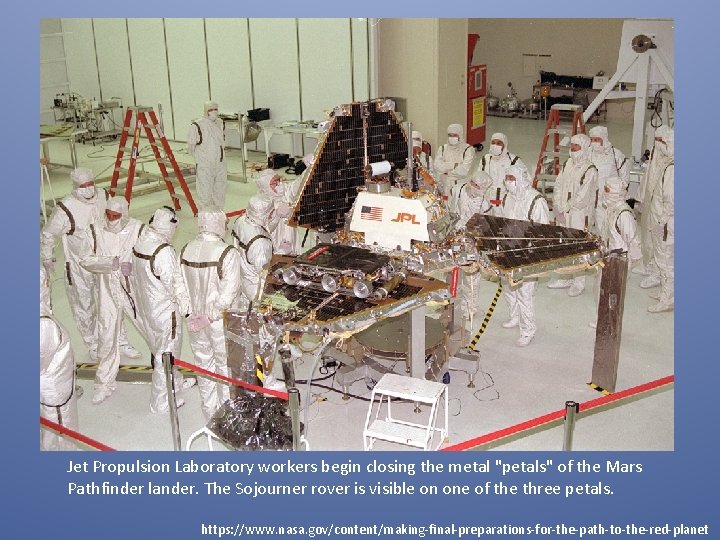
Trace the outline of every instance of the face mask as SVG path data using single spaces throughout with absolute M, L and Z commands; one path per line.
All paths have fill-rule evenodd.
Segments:
M 95 198 L 96 194 L 96 190 L 95 186 L 89 186 L 87 187 L 80 187 L 76 188 L 76 194 L 81 200 L 85 200 L 89 201 Z
M 213 120 L 214 122 L 218 117 L 218 112 L 216 111 L 210 111 L 208 114 L 209 119 Z
M 284 195 L 285 193 L 285 187 L 284 183 L 281 182 L 276 185 L 274 189 L 274 193 L 277 195 Z
M 663 154 L 663 155 L 667 155 L 667 146 L 665 142 L 663 141 L 655 141 L 655 146 L 659 152 Z
M 508 192 L 514 195 L 517 193 L 517 181 L 507 181 L 507 179 L 504 183 L 506 188 Z
M 572 161 L 576 162 L 580 161 L 583 156 L 583 152 L 584 151 L 581 150 L 577 151 L 571 151 L 570 153 L 570 157 L 574 160 Z
M 603 143 L 595 142 L 591 142 L 591 148 L 595 151 L 602 151 L 604 147 L 602 144 Z
M 448 136 L 448 143 L 451 145 L 457 145 L 459 142 L 459 137 L 454 136 L 450 136 L 449 138 Z
M 500 156 L 503 150 L 503 146 L 502 145 L 492 144 L 489 151 L 492 156 Z
M 123 227 L 123 219 L 118 219 L 111 221 L 106 219 L 106 224 L 105 228 L 110 232 L 117 233 L 121 231 Z

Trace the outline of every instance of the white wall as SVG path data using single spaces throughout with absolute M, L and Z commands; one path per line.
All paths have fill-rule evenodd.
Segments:
M 252 69 L 250 59 L 249 24 L 248 19 L 206 19 L 207 46 L 211 94 L 218 103 L 223 111 L 244 113 L 248 110 L 254 108 L 253 101 Z M 235 130 L 227 130 L 226 135 L 228 143 L 232 146 L 239 146 L 239 133 Z
M 171 139 L 185 140 L 190 121 L 202 114 L 202 103 L 210 98 L 218 102 L 222 113 L 244 112 L 251 108 L 264 107 L 271 109 L 271 119 L 278 122 L 293 120 L 323 120 L 323 112 L 339 104 L 368 98 L 370 63 L 368 56 L 369 22 L 365 19 L 62 19 L 63 38 L 46 49 L 65 48 L 59 55 L 67 57 L 67 78 L 70 90 L 89 98 L 121 97 L 124 105 L 163 106 L 166 132 Z M 290 138 L 275 136 L 272 141 L 272 150 L 290 152 Z M 49 62 L 41 64 L 41 73 L 51 71 Z M 51 107 L 51 97 L 49 104 L 41 103 L 41 110 Z M 228 132 L 230 144 L 237 138 Z
M 93 19 L 63 19 L 62 23 L 65 53 L 67 68 L 68 80 L 70 84 L 70 91 L 75 92 L 89 98 L 100 95 L 100 90 L 93 30 Z
M 369 23 L 367 19 L 361 19 L 353 18 L 351 21 L 352 26 L 353 74 L 353 97 L 355 101 L 365 101 L 371 98 L 370 83 L 370 48 Z
M 310 119 L 319 118 L 342 102 L 353 101 L 353 59 L 351 25 L 351 19 L 298 19 L 299 41 L 299 58 L 301 97 L 301 119 Z M 318 51 L 323 51 L 323 55 L 318 55 Z M 327 81 L 335 81 L 330 86 Z
M 405 118 L 413 123 L 413 129 L 421 131 L 425 139 L 435 145 L 438 133 L 437 105 L 438 101 L 438 19 L 394 19 L 386 18 L 379 21 L 376 27 L 378 52 L 378 96 L 404 98 L 406 107 Z
M 256 18 L 250 20 L 251 45 L 255 106 L 270 109 L 271 121 L 300 121 L 300 91 L 297 28 L 296 19 L 268 19 Z M 272 149 L 279 152 L 290 153 L 292 148 L 289 136 L 275 136 Z M 320 57 L 324 52 L 316 51 Z
M 406 107 L 406 119 L 412 122 L 414 130 L 422 132 L 424 138 L 435 148 L 446 141 L 447 126 L 452 123 L 466 124 L 467 23 L 467 19 L 381 19 L 377 25 L 378 39 L 378 75 L 380 96 L 404 98 Z
M 96 52 L 100 79 L 100 91 L 98 95 L 86 95 L 87 98 L 102 100 L 112 97 L 120 97 L 123 103 L 135 103 L 133 84 L 133 78 L 130 65 L 130 54 L 127 29 L 125 19 L 93 19 Z
M 166 37 L 172 105 L 172 115 L 175 128 L 173 137 L 177 140 L 185 140 L 192 121 L 202 117 L 204 103 L 210 99 L 208 67 L 206 56 L 204 21 L 200 19 L 165 19 Z
M 171 111 L 170 90 L 166 54 L 164 21 L 160 18 L 150 18 L 146 19 L 128 19 L 128 31 L 130 46 L 135 97 L 135 104 L 143 106 L 152 106 L 156 112 L 160 112 L 158 105 L 162 105 L 162 121 L 166 133 L 169 137 L 174 138 L 174 126 Z M 133 104 L 132 100 L 124 104 Z M 112 93 L 112 89 L 107 90 Z
M 465 134 L 468 130 L 467 121 L 467 65 L 468 19 L 440 19 L 438 26 L 438 115 L 438 138 L 435 145 L 446 143 L 447 126 L 453 123 L 459 123 L 465 127 Z

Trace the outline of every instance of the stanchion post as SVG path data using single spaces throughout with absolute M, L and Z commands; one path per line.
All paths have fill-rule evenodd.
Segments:
M 285 384 L 288 389 L 295 388 L 296 385 L 295 380 L 295 376 L 294 365 L 290 348 L 286 343 L 280 347 L 279 351 Z
M 300 400 L 299 389 L 293 387 L 288 389 L 290 414 L 293 440 L 293 450 L 296 451 L 300 450 L 301 444 L 301 435 L 299 413 Z
M 173 437 L 174 448 L 177 452 L 181 450 L 181 440 L 174 387 L 173 380 L 173 373 L 174 359 L 171 352 L 164 352 L 162 356 L 163 367 L 166 379 L 166 384 L 171 425 Z
M 572 401 L 566 401 L 565 404 L 564 431 L 563 451 L 572 451 L 572 441 L 576 414 L 579 412 L 579 403 Z

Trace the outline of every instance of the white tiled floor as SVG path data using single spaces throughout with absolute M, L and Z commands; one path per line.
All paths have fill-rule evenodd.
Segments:
M 529 348 L 516 348 L 517 331 L 501 329 L 499 322 L 505 319 L 506 308 L 502 300 L 479 346 L 482 372 L 476 377 L 476 388 L 469 390 L 464 373 L 453 372 L 450 388 L 450 445 L 563 408 L 566 400 L 585 402 L 599 396 L 585 384 L 590 380 L 595 332 L 587 324 L 595 317 L 591 290 L 577 298 L 569 298 L 564 291 L 548 290 L 542 280 L 536 298 L 538 333 Z M 671 450 L 674 446 L 674 392 L 671 386 L 648 396 L 596 414 L 579 417 L 575 428 L 574 450 Z M 80 381 L 86 393 L 79 403 L 81 432 L 120 450 L 172 450 L 172 438 L 169 418 L 149 413 L 149 387 L 145 384 L 120 383 L 115 395 L 100 405 L 91 405 L 92 381 Z M 639 286 L 639 276 L 630 274 L 626 297 L 622 344 L 617 390 L 628 388 L 674 373 L 673 313 L 649 314 L 645 308 L 652 302 Z M 340 394 L 314 386 L 308 412 L 308 437 L 312 450 L 361 450 L 363 425 L 368 403 L 355 398 L 344 402 Z M 488 117 L 488 135 L 499 130 L 508 134 L 510 150 L 522 156 L 530 169 L 534 167 L 545 126 L 542 121 Z M 555 427 L 506 441 L 495 449 L 507 450 L 554 450 L 562 448 L 562 427 Z M 61 278 L 56 273 L 53 291 L 54 311 L 70 332 L 78 364 L 89 359 L 70 314 Z M 91 167 L 100 177 L 109 175 L 117 148 L 116 140 L 102 146 L 78 145 L 80 165 Z M 204 424 L 196 388 L 185 392 L 186 405 L 179 410 L 182 441 Z M 163 190 L 132 199 L 131 215 L 145 221 L 157 207 L 171 202 Z M 254 183 L 228 182 L 226 212 L 242 208 L 255 190 Z M 632 125 L 608 123 L 611 139 L 624 153 L 629 153 Z M 194 236 L 195 226 L 190 210 L 184 205 L 175 245 L 179 248 Z M 54 191 L 59 198 L 71 189 L 67 168 L 51 168 Z M 66 144 L 51 142 L 49 151 L 52 162 L 70 163 Z M 138 364 L 149 364 L 148 349 L 136 331 L 128 324 L 131 342 L 144 354 Z M 228 151 L 230 173 L 240 174 L 239 150 Z M 304 357 L 296 368 L 299 380 L 307 377 L 313 359 Z M 363 380 L 357 382 L 349 389 L 353 394 L 368 397 L 370 393 Z M 178 161 L 192 163 L 181 144 L 175 144 Z M 186 333 L 181 357 L 192 363 L 192 355 Z M 495 285 L 487 282 L 483 295 L 488 305 L 495 292 Z M 375 449 L 406 449 L 400 445 L 376 443 Z M 251 153 L 251 159 L 264 162 L 264 153 Z M 195 445 L 196 450 L 206 448 L 204 440 Z M 405 366 L 399 363 L 395 371 L 402 372 Z M 303 403 L 307 402 L 302 384 Z

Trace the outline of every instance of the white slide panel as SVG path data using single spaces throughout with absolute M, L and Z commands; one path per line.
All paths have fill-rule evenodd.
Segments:
M 251 44 L 255 102 L 256 107 L 269 108 L 272 122 L 300 121 L 300 93 L 298 73 L 298 58 L 296 24 L 295 19 L 275 19 L 253 18 L 250 22 L 250 38 Z M 292 143 L 289 135 L 275 135 L 271 141 L 271 150 L 275 152 L 292 153 Z M 258 143 L 258 148 L 263 148 L 262 143 Z M 263 134 L 259 139 L 263 141 Z
M 163 22 L 162 18 L 148 18 L 144 19 L 128 19 L 128 28 L 136 101 L 136 105 L 151 106 L 160 117 L 158 104 L 162 104 L 162 120 L 166 135 L 171 139 L 175 137 L 172 117 L 166 52 L 164 35 Z
M 127 34 L 126 20 L 122 18 L 107 18 L 105 19 L 94 19 L 96 48 L 98 57 L 98 64 L 100 76 L 101 95 L 91 97 L 106 99 L 113 97 L 120 97 L 124 105 L 134 103 L 134 97 Z
M 326 117 L 325 112 L 331 110 L 339 104 L 352 102 L 352 55 L 350 37 L 350 19 L 299 19 L 299 39 L 302 100 L 302 120 L 323 121 Z
M 185 141 L 192 121 L 202 116 L 204 103 L 209 100 L 208 77 L 203 19 L 165 19 L 171 89 L 176 140 Z
M 368 56 L 369 52 L 368 41 L 368 19 L 352 18 L 352 38 L 353 60 L 353 79 L 354 97 L 355 101 L 365 101 L 369 99 L 369 60 Z
M 252 89 L 250 59 L 248 35 L 248 21 L 244 18 L 228 18 L 224 19 L 208 18 L 206 24 L 211 96 L 213 100 L 217 102 L 221 113 L 226 114 L 243 113 L 252 108 Z M 226 134 L 227 145 L 239 148 L 239 135 L 236 129 L 227 129 Z
M 63 32 L 68 79 L 70 86 L 70 91 L 78 93 L 88 98 L 101 95 L 99 85 L 91 19 L 62 19 Z

